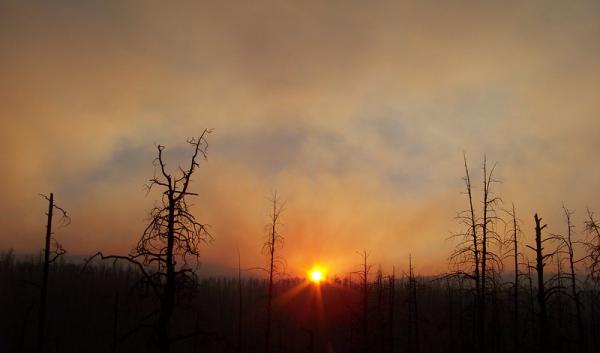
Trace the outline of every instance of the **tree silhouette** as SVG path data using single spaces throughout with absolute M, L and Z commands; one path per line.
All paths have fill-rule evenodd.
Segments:
M 54 194 L 51 192 L 49 196 L 43 195 L 39 195 L 48 201 L 47 221 L 45 238 L 44 257 L 40 299 L 38 330 L 38 352 L 43 353 L 45 350 L 45 331 L 47 304 L 48 281 L 50 265 L 67 252 L 52 236 L 53 232 L 52 230 L 53 224 L 54 209 L 60 212 L 62 216 L 60 222 L 60 226 L 65 226 L 69 224 L 71 220 L 69 216 L 65 210 L 54 203 Z
M 548 352 L 549 333 L 547 300 L 561 288 L 556 286 L 548 288 L 545 279 L 545 268 L 556 254 L 557 250 L 546 252 L 544 246 L 547 241 L 555 240 L 556 238 L 552 236 L 544 238 L 541 231 L 547 227 L 547 223 L 542 225 L 542 220 L 537 213 L 534 215 L 535 227 L 535 247 L 528 245 L 526 246 L 535 252 L 535 265 L 533 267 L 537 275 L 537 296 L 536 296 L 538 307 L 538 336 L 538 346 L 540 352 Z
M 468 209 L 461 211 L 457 216 L 458 222 L 466 228 L 463 231 L 455 234 L 451 237 L 460 240 L 456 248 L 450 256 L 450 262 L 458 268 L 453 273 L 461 275 L 473 280 L 475 289 L 474 302 L 475 312 L 474 310 L 475 326 L 478 334 L 475 335 L 476 339 L 476 349 L 482 346 L 481 336 L 479 329 L 483 326 L 479 324 L 482 318 L 481 311 L 481 262 L 480 245 L 481 241 L 478 232 L 478 219 L 475 214 L 471 179 L 467 163 L 466 154 L 463 154 L 465 173 L 463 179 L 465 183 L 465 191 L 468 201 Z
M 520 263 L 519 238 L 521 235 L 521 230 L 519 221 L 514 203 L 512 205 L 512 209 L 507 211 L 507 212 L 511 219 L 511 228 L 509 229 L 510 237 L 509 241 L 512 245 L 511 253 L 509 256 L 513 256 L 513 270 L 514 274 L 513 287 L 513 331 L 513 352 L 518 353 L 520 348 L 520 326 L 519 301 L 520 279 L 521 275 L 519 267 Z
M 283 260 L 278 256 L 277 249 L 283 247 L 284 236 L 279 232 L 280 222 L 280 217 L 283 210 L 283 206 L 280 201 L 276 192 L 274 192 L 271 200 L 272 206 L 272 211 L 270 215 L 270 222 L 267 226 L 268 232 L 268 237 L 263 246 L 263 250 L 267 255 L 269 259 L 269 265 L 268 272 L 269 276 L 267 306 L 267 313 L 265 335 L 265 352 L 270 353 L 271 343 L 272 309 L 274 276 L 278 270 Z
M 158 318 L 155 327 L 158 348 L 161 353 L 168 353 L 172 342 L 189 338 L 206 332 L 198 331 L 176 336 L 170 334 L 169 327 L 178 297 L 196 286 L 196 274 L 187 262 L 191 259 L 198 265 L 200 245 L 212 239 L 205 225 L 197 220 L 190 210 L 190 205 L 187 198 L 199 194 L 189 191 L 192 176 L 199 166 L 199 160 L 207 156 L 208 143 L 206 137 L 212 131 L 204 130 L 200 136 L 186 141 L 192 146 L 193 152 L 187 169 L 180 167 L 174 172 L 169 172 L 163 154 L 165 146 L 157 145 L 157 157 L 154 161 L 155 172 L 146 187 L 148 193 L 156 187 L 162 191 L 160 200 L 149 212 L 149 222 L 136 246 L 128 256 L 110 255 L 105 256 L 100 252 L 95 255 L 104 259 L 123 260 L 135 265 L 142 274 L 141 284 L 149 287 L 159 302 Z
M 585 258 L 577 259 L 575 257 L 575 246 L 577 242 L 573 240 L 574 226 L 572 222 L 572 218 L 573 212 L 564 205 L 562 207 L 567 227 L 567 231 L 565 235 L 557 235 L 557 238 L 560 242 L 560 252 L 564 253 L 568 262 L 568 278 L 570 289 L 570 295 L 573 301 L 575 308 L 575 315 L 577 326 L 577 342 L 578 352 L 583 352 L 584 336 L 584 329 L 582 317 L 582 307 L 580 295 L 578 287 L 577 273 L 575 268 L 576 264 L 586 259 Z
M 465 174 L 463 178 L 465 185 L 465 193 L 468 198 L 468 208 L 457 215 L 458 222 L 464 227 L 462 231 L 451 236 L 459 241 L 456 248 L 450 256 L 450 262 L 456 267 L 451 275 L 459 275 L 464 276 L 472 280 L 475 288 L 474 305 L 476 348 L 479 352 L 485 352 L 486 346 L 485 342 L 486 332 L 486 303 L 488 282 L 497 280 L 496 276 L 502 269 L 502 257 L 491 249 L 494 244 L 500 249 L 503 243 L 496 229 L 496 223 L 503 220 L 497 215 L 496 209 L 502 201 L 499 197 L 495 196 L 492 187 L 498 180 L 494 178 L 495 164 L 489 169 L 485 154 L 483 162 L 483 187 L 481 217 L 477 216 L 474 204 L 473 187 L 465 155 L 463 155 Z

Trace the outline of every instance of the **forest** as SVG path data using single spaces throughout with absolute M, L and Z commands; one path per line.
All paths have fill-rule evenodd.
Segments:
M 435 276 L 416 276 L 412 265 L 419 260 L 410 258 L 408 268 L 396 268 L 390 273 L 384 273 L 367 250 L 356 249 L 356 271 L 323 279 L 286 276 L 279 253 L 285 236 L 280 230 L 284 202 L 274 193 L 263 245 L 266 265 L 251 273 L 238 264 L 238 276 L 198 276 L 195 269 L 201 259 L 199 247 L 215 236 L 190 210 L 190 200 L 199 196 L 194 192 L 192 177 L 207 154 L 209 130 L 187 141 L 190 149 L 189 163 L 176 169 L 167 168 L 162 145 L 157 145 L 154 174 L 146 185 L 147 191 L 159 189 L 161 197 L 149 212 L 149 222 L 127 254 L 96 253 L 79 262 L 65 261 L 66 250 L 59 244 L 60 227 L 68 225 L 70 212 L 51 194 L 41 196 L 48 206 L 44 249 L 40 256 L 20 256 L 5 248 L 0 256 L 0 352 L 264 352 L 415 352 L 600 352 L 600 222 L 591 210 L 587 210 L 585 224 L 573 224 L 573 211 L 563 204 L 564 224 L 551 229 L 566 229 L 561 233 L 550 232 L 541 215 L 519 214 L 517 205 L 506 203 L 496 191 L 495 165 L 483 158 L 481 184 L 474 180 L 465 155 L 464 162 L 464 210 L 457 211 L 456 230 L 451 237 L 455 248 L 448 256 L 448 270 Z

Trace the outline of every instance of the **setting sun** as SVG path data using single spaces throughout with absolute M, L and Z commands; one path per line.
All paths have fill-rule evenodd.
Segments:
M 324 280 L 325 280 L 325 274 L 326 272 L 324 268 L 314 265 L 308 272 L 308 278 L 313 282 L 318 284 L 319 283 Z

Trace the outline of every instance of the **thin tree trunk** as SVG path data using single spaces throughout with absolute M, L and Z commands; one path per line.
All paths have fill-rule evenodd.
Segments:
M 176 285 L 175 278 L 174 250 L 175 234 L 174 226 L 175 220 L 175 201 L 171 190 L 168 195 L 169 199 L 168 227 L 166 257 L 166 281 L 163 294 L 161 300 L 161 306 L 158 324 L 158 337 L 159 351 L 162 353 L 169 353 L 170 349 L 170 340 L 168 330 L 170 320 L 174 310 Z
M 237 352 L 240 353 L 242 350 L 242 318 L 243 302 L 242 290 L 241 267 L 241 263 L 240 254 L 238 248 L 238 314 L 237 347 Z
M 482 336 L 481 330 L 482 326 L 480 323 L 483 316 L 481 303 L 482 291 L 482 278 L 480 269 L 481 263 L 479 249 L 479 242 L 477 234 L 477 221 L 473 204 L 472 187 L 465 154 L 463 155 L 465 171 L 465 180 L 468 198 L 469 200 L 469 207 L 473 248 L 474 262 L 474 276 L 476 293 L 475 294 L 475 318 L 474 322 L 476 333 L 475 335 L 476 339 L 476 347 L 479 349 L 484 344 L 481 340 Z
M 487 250 L 488 242 L 488 228 L 489 216 L 488 214 L 490 177 L 487 173 L 487 164 L 486 157 L 484 154 L 483 173 L 484 177 L 483 208 L 482 233 L 481 258 L 481 282 L 479 316 L 479 325 L 478 330 L 480 346 L 479 348 L 479 352 L 484 353 L 487 347 L 486 346 L 486 290 L 487 270 L 488 248 Z
M 389 352 L 394 353 L 394 346 L 395 340 L 394 336 L 395 312 L 395 267 L 393 267 L 392 274 L 389 279 L 389 326 L 388 330 L 389 330 L 388 336 L 389 342 Z
M 50 259 L 50 245 L 52 230 L 52 221 L 54 205 L 54 200 L 53 193 L 50 193 L 47 217 L 47 222 L 44 253 L 43 274 L 42 278 L 40 302 L 39 317 L 38 326 L 39 324 L 38 335 L 38 353 L 44 353 L 45 349 L 45 325 L 46 319 L 47 297 L 48 282 Z
M 572 211 L 570 211 L 563 205 L 565 216 L 567 223 L 567 245 L 569 258 L 570 271 L 569 275 L 570 279 L 571 295 L 574 301 L 576 311 L 577 333 L 577 348 L 579 353 L 583 353 L 584 339 L 584 328 L 582 319 L 581 304 L 577 288 L 574 253 L 574 247 L 572 239 L 572 234 L 573 226 L 571 220 Z
M 413 256 L 409 255 L 409 316 L 409 320 L 412 318 L 411 327 L 415 329 L 411 332 L 411 352 L 419 353 L 420 348 L 419 335 L 420 337 L 419 328 L 418 305 L 417 294 L 417 287 L 412 265 L 412 257 Z
M 267 313 L 267 317 L 265 339 L 265 352 L 269 353 L 271 348 L 271 336 L 272 314 L 273 286 L 273 282 L 275 266 L 275 254 L 276 244 L 275 244 L 277 236 L 276 230 L 278 213 L 277 204 L 277 197 L 275 194 L 273 201 L 273 213 L 270 236 L 269 256 L 270 254 L 269 263 L 269 275 L 268 292 Z
M 542 240 L 542 231 L 547 225 L 541 225 L 541 220 L 536 213 L 534 217 L 535 223 L 535 236 L 536 246 L 535 250 L 536 254 L 536 262 L 537 282 L 538 286 L 537 291 L 537 299 L 539 310 L 538 316 L 539 322 L 539 350 L 544 353 L 547 352 L 549 334 L 548 329 L 548 321 L 546 303 L 546 298 L 544 280 L 544 261 L 545 257 L 543 253 Z
M 369 341 L 368 318 L 368 275 L 367 254 L 365 250 L 363 253 L 363 261 L 362 288 L 363 292 L 362 305 L 362 320 L 363 342 L 363 348 L 365 352 L 369 350 Z
M 513 230 L 513 245 L 514 267 L 514 277 L 513 300 L 513 306 L 514 304 L 513 313 L 513 353 L 519 353 L 520 344 L 519 339 L 520 332 L 519 321 L 519 277 L 518 246 L 518 225 L 515 207 L 513 203 L 512 206 Z

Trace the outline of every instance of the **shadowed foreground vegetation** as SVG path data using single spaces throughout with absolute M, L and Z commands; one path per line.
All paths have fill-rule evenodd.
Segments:
M 318 287 L 301 279 L 288 279 L 277 281 L 274 288 L 273 323 L 271 350 L 275 352 L 361 352 L 366 328 L 368 352 L 475 352 L 473 291 L 468 282 L 460 277 L 416 277 L 413 282 L 409 274 L 394 278 L 373 272 L 367 287 L 368 299 L 367 316 L 362 313 L 363 283 L 357 275 L 342 279 L 332 279 Z M 47 318 L 47 351 L 55 352 L 155 352 L 155 334 L 152 322 L 156 313 L 157 302 L 143 285 L 131 286 L 139 281 L 139 274 L 131 267 L 97 264 L 86 266 L 60 262 L 52 266 L 48 296 L 49 308 Z M 205 278 L 177 305 L 170 333 L 174 339 L 171 349 L 177 352 L 263 352 L 269 280 L 245 278 L 240 283 L 237 278 Z M 40 258 L 16 261 L 12 253 L 5 253 L 0 262 L 0 325 L 2 352 L 35 352 L 37 337 L 37 306 L 39 295 L 37 284 L 43 264 Z M 488 352 L 513 352 L 513 287 L 507 283 L 499 283 L 489 295 L 490 304 L 486 324 Z M 551 352 L 577 352 L 577 325 L 572 298 L 560 291 L 548 301 L 548 346 Z M 536 352 L 538 347 L 538 326 L 535 280 L 524 275 L 519 291 L 519 351 Z M 584 343 L 581 350 L 588 352 L 599 351 L 600 309 L 598 302 L 598 288 L 586 283 L 578 292 L 583 309 Z M 178 336 L 179 332 L 194 332 L 193 337 Z

